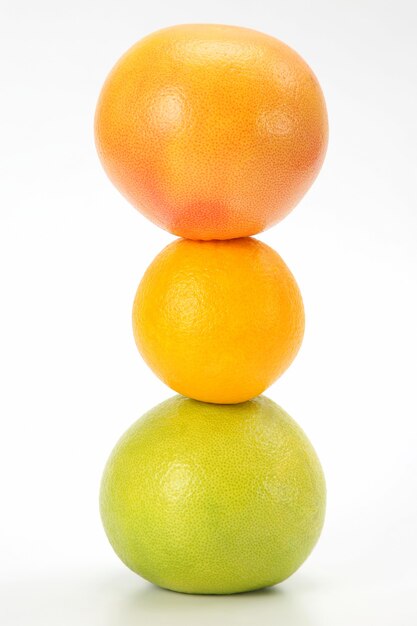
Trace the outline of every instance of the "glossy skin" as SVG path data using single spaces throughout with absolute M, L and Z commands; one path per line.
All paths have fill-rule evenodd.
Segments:
M 326 107 L 320 87 L 312 71 L 299 55 L 277 39 L 253 30 L 238 27 L 202 24 L 170 27 L 152 34 L 137 43 L 118 62 L 106 80 L 97 105 L 95 125 L 97 149 L 106 172 L 116 186 L 136 208 L 158 225 L 174 234 L 193 239 L 227 239 L 256 234 L 282 219 L 304 195 L 318 174 L 326 151 L 328 134 Z
M 321 466 L 313 448 L 301 428 L 276 404 L 262 396 L 244 404 L 223 406 L 202 403 L 176 396 L 152 409 L 126 432 L 112 452 L 103 475 L 100 500 L 101 515 L 108 538 L 117 554 L 129 568 L 155 584 L 180 592 L 206 594 L 227 594 L 252 590 L 276 584 L 290 576 L 310 554 L 320 534 L 325 514 L 325 484 Z
M 301 344 L 304 328 L 304 312 L 300 292 L 293 276 L 279 255 L 267 245 L 255 239 L 245 238 L 226 241 L 199 242 L 188 240 L 177 240 L 165 248 L 154 260 L 147 270 L 138 288 L 133 307 L 133 331 L 138 348 L 150 368 L 172 389 L 186 396 L 207 402 L 224 403 L 236 403 L 245 401 L 261 393 L 285 371 L 295 357 Z

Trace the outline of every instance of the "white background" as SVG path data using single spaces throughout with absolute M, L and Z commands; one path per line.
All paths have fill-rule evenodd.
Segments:
M 417 13 L 414 1 L 354 0 L 189 1 L 77 0 L 70 2 L 1 0 L 0 146 L 0 281 L 0 495 L 0 623 L 4 626 L 118 626 L 170 624 L 274 624 L 311 626 L 411 626 L 417 623 L 417 523 L 416 328 Z M 304 56 L 319 78 L 328 102 L 331 136 L 326 162 L 313 188 L 289 217 L 259 238 L 276 248 L 297 277 L 305 302 L 307 323 L 304 346 L 289 371 L 267 393 L 300 423 L 314 444 L 324 466 L 328 485 L 328 514 L 322 538 L 310 559 L 293 577 L 274 590 L 230 597 L 192 597 L 159 590 L 128 571 L 111 551 L 102 529 L 97 504 L 100 475 L 110 450 L 124 430 L 144 412 L 172 394 L 145 365 L 137 353 L 131 330 L 131 307 L 135 289 L 148 263 L 173 238 L 147 221 L 125 201 L 106 178 L 94 150 L 93 115 L 99 89 L 112 64 L 135 41 L 151 31 L 175 23 L 200 21 L 246 25 L 279 37 Z

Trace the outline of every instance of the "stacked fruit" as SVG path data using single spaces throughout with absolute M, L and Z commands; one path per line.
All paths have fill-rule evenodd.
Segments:
M 275 39 L 252 30 L 228 26 L 188 25 L 169 28 L 148 36 L 132 47 L 115 66 L 103 87 L 96 114 L 96 138 L 99 155 L 111 180 L 138 209 L 160 226 L 181 237 L 164 249 L 149 266 L 138 288 L 133 307 L 133 328 L 138 349 L 153 371 L 179 395 L 154 408 L 132 426 L 117 444 L 105 469 L 101 491 L 101 513 L 107 535 L 117 554 L 131 569 L 160 586 L 187 593 L 231 593 L 260 588 L 280 582 L 293 573 L 310 553 L 321 531 L 325 506 L 325 484 L 320 464 L 304 432 L 278 405 L 259 395 L 288 368 L 300 346 L 305 325 L 301 295 L 293 275 L 278 254 L 268 246 L 251 237 L 283 218 L 306 192 L 320 169 L 327 145 L 327 115 L 319 83 L 305 62 L 292 49 Z

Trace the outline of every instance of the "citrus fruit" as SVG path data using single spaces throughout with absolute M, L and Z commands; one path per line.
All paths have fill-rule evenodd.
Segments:
M 181 394 L 202 401 L 220 403 L 236 403 L 248 400 L 261 393 L 281 375 L 293 360 L 301 344 L 304 328 L 304 312 L 300 292 L 293 276 L 279 255 L 265 244 L 250 237 L 225 241 L 208 241 L 176 240 L 165 248 L 149 266 L 138 288 L 133 305 L 133 331 L 138 348 L 150 368 L 170 387 Z
M 311 444 L 302 430 L 283 409 L 265 397 L 236 405 L 213 405 L 175 396 L 152 409 L 134 424 L 118 442 L 109 459 L 103 475 L 100 499 L 101 514 L 106 533 L 116 553 L 129 568 L 155 584 L 175 591 L 206 594 L 224 594 L 247 591 L 276 584 L 291 575 L 309 555 L 320 534 L 325 513 L 325 485 L 320 463 Z
M 108 76 L 98 101 L 95 122 L 96 143 L 103 166 L 112 181 L 131 203 L 162 228 L 181 236 L 194 239 L 228 239 L 256 234 L 283 218 L 303 196 L 318 174 L 326 150 L 328 133 L 326 107 L 318 81 L 309 67 L 297 53 L 275 38 L 247 28 L 204 24 L 169 27 L 145 37 L 125 53 Z

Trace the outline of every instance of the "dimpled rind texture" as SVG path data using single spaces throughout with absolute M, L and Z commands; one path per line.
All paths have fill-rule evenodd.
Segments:
M 169 245 L 156 257 L 147 270 L 138 288 L 133 305 L 133 330 L 138 349 L 151 369 L 172 389 L 188 397 L 206 402 L 235 403 L 246 401 L 261 393 L 285 371 L 295 357 L 301 344 L 304 330 L 304 311 L 301 295 L 293 275 L 278 254 L 265 244 L 251 237 L 226 241 L 197 242 L 190 240 L 177 240 Z
M 287 413 L 272 401 L 262 396 L 240 405 L 222 405 L 208 404 L 176 396 L 157 406 L 140 419 L 125 433 L 112 452 L 103 475 L 100 502 L 102 519 L 109 540 L 121 560 L 136 573 L 159 586 L 180 592 L 206 594 L 226 594 L 254 590 L 279 583 L 292 574 L 307 558 L 319 537 L 324 519 L 326 494 L 324 478 L 318 458 L 306 435 Z
M 282 219 L 304 195 L 318 174 L 326 151 L 328 134 L 326 106 L 318 81 L 309 67 L 299 55 L 277 39 L 250 29 L 230 26 L 199 24 L 170 27 L 147 36 L 131 48 L 118 62 L 107 78 L 98 101 L 95 122 L 96 145 L 103 165 L 109 177 L 130 202 L 156 224 L 177 235 L 193 239 L 226 239 L 257 234 Z

